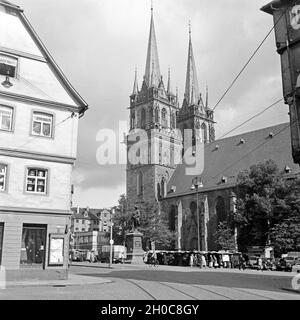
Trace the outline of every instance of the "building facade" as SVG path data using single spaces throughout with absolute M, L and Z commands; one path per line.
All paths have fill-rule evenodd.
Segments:
M 170 72 L 166 91 L 160 73 L 154 25 L 152 13 L 145 73 L 141 90 L 138 89 L 136 76 L 133 92 L 130 98 L 130 118 L 131 130 L 128 136 L 127 196 L 129 203 L 138 207 L 142 201 L 158 201 L 163 212 L 168 215 L 169 228 L 177 234 L 176 248 L 184 250 L 216 250 L 214 238 L 218 223 L 226 220 L 230 212 L 235 211 L 235 189 L 238 173 L 261 161 L 272 159 L 276 162 L 284 177 L 288 179 L 298 176 L 300 172 L 298 166 L 293 163 L 292 157 L 289 124 L 283 124 L 215 141 L 214 114 L 208 103 L 208 91 L 204 102 L 200 92 L 192 45 L 191 30 L 189 32 L 189 37 L 187 67 L 183 103 L 179 105 L 178 95 L 172 96 Z M 204 164 L 203 173 L 190 173 L 196 163 L 188 163 L 183 156 L 187 147 L 192 146 L 192 156 L 196 157 L 195 148 L 198 140 L 204 146 L 203 157 L 199 160 Z M 142 135 L 137 138 L 141 129 L 145 130 L 149 136 L 156 137 L 143 145 L 139 143 Z M 134 164 L 130 162 L 132 154 L 141 154 L 138 164 Z M 200 181 L 198 189 L 194 188 L 196 178 Z M 151 151 L 159 157 L 150 158 Z M 168 141 L 166 149 L 161 141 Z M 170 158 L 182 160 L 174 163 Z M 134 143 L 137 147 L 131 148 Z
M 33 277 L 49 278 L 56 277 L 65 278 L 67 274 L 69 241 L 68 232 L 71 215 L 71 180 L 72 168 L 76 159 L 77 147 L 78 121 L 88 106 L 67 80 L 37 35 L 25 16 L 21 8 L 6 1 L 0 1 L 0 164 L 0 263 L 6 270 L 7 278 L 22 279 Z
M 82 208 L 76 207 L 78 208 L 72 208 L 71 226 L 72 240 L 70 244 L 71 249 L 89 250 L 93 250 L 96 252 L 100 252 L 103 245 L 108 245 L 110 236 L 111 211 L 107 209 L 100 209 Z

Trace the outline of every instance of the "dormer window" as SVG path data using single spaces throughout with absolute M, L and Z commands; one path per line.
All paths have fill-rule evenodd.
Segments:
M 221 182 L 225 184 L 226 182 L 227 184 L 227 179 L 228 181 L 227 177 L 223 176 L 222 175 Z
M 8 76 L 12 78 L 15 78 L 17 73 L 17 69 L 18 61 L 16 58 L 9 56 L 0 54 L 0 75 L 4 76 Z
M 285 166 L 284 170 L 286 174 L 287 173 L 291 173 L 291 168 L 289 166 Z

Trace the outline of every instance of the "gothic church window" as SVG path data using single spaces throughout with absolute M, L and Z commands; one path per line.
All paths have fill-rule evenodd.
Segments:
M 145 109 L 142 109 L 141 114 L 141 128 L 144 129 L 145 129 L 146 125 L 146 113 Z
M 171 127 L 173 130 L 176 126 L 175 114 L 173 112 L 171 115 Z
M 176 224 L 175 226 L 176 218 L 176 209 L 175 205 L 172 205 L 170 210 L 169 213 L 169 217 L 168 221 L 169 223 L 169 227 L 170 231 L 175 231 Z
M 158 123 L 159 123 L 159 110 L 157 107 L 155 110 L 155 122 Z
M 217 220 L 217 224 L 226 220 L 226 213 L 225 202 L 223 197 L 219 196 L 216 201 L 216 210 Z
M 144 190 L 143 175 L 143 173 L 141 172 L 139 172 L 137 178 L 137 195 L 139 196 L 143 196 Z
M 163 128 L 167 128 L 168 127 L 167 118 L 167 113 L 165 108 L 163 108 L 162 111 L 161 116 L 162 114 L 162 126 Z
M 201 132 L 202 140 L 205 144 L 207 141 L 207 128 L 205 123 L 203 122 L 201 126 Z
M 165 197 L 166 195 L 166 184 L 164 176 L 161 181 L 161 197 Z

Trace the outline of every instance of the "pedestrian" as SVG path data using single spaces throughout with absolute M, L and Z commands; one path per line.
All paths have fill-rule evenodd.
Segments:
M 89 251 L 87 251 L 86 260 L 90 262 L 91 262 L 91 252 Z
M 257 261 L 258 263 L 258 269 L 262 271 L 263 271 L 263 265 L 261 257 L 259 257 Z
M 91 261 L 89 262 L 93 263 L 95 262 L 95 260 L 94 251 L 91 251 L 91 256 L 90 257 Z
M 207 265 L 205 256 L 203 253 L 201 257 L 202 261 L 202 265 L 205 269 Z
M 190 256 L 190 267 L 193 267 L 194 265 L 194 256 L 193 252 Z

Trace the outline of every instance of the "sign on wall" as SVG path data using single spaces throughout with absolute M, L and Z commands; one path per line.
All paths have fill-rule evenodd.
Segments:
M 59 266 L 64 264 L 64 251 L 65 237 L 62 235 L 52 235 L 54 234 L 50 235 L 49 254 L 49 265 L 55 266 Z

